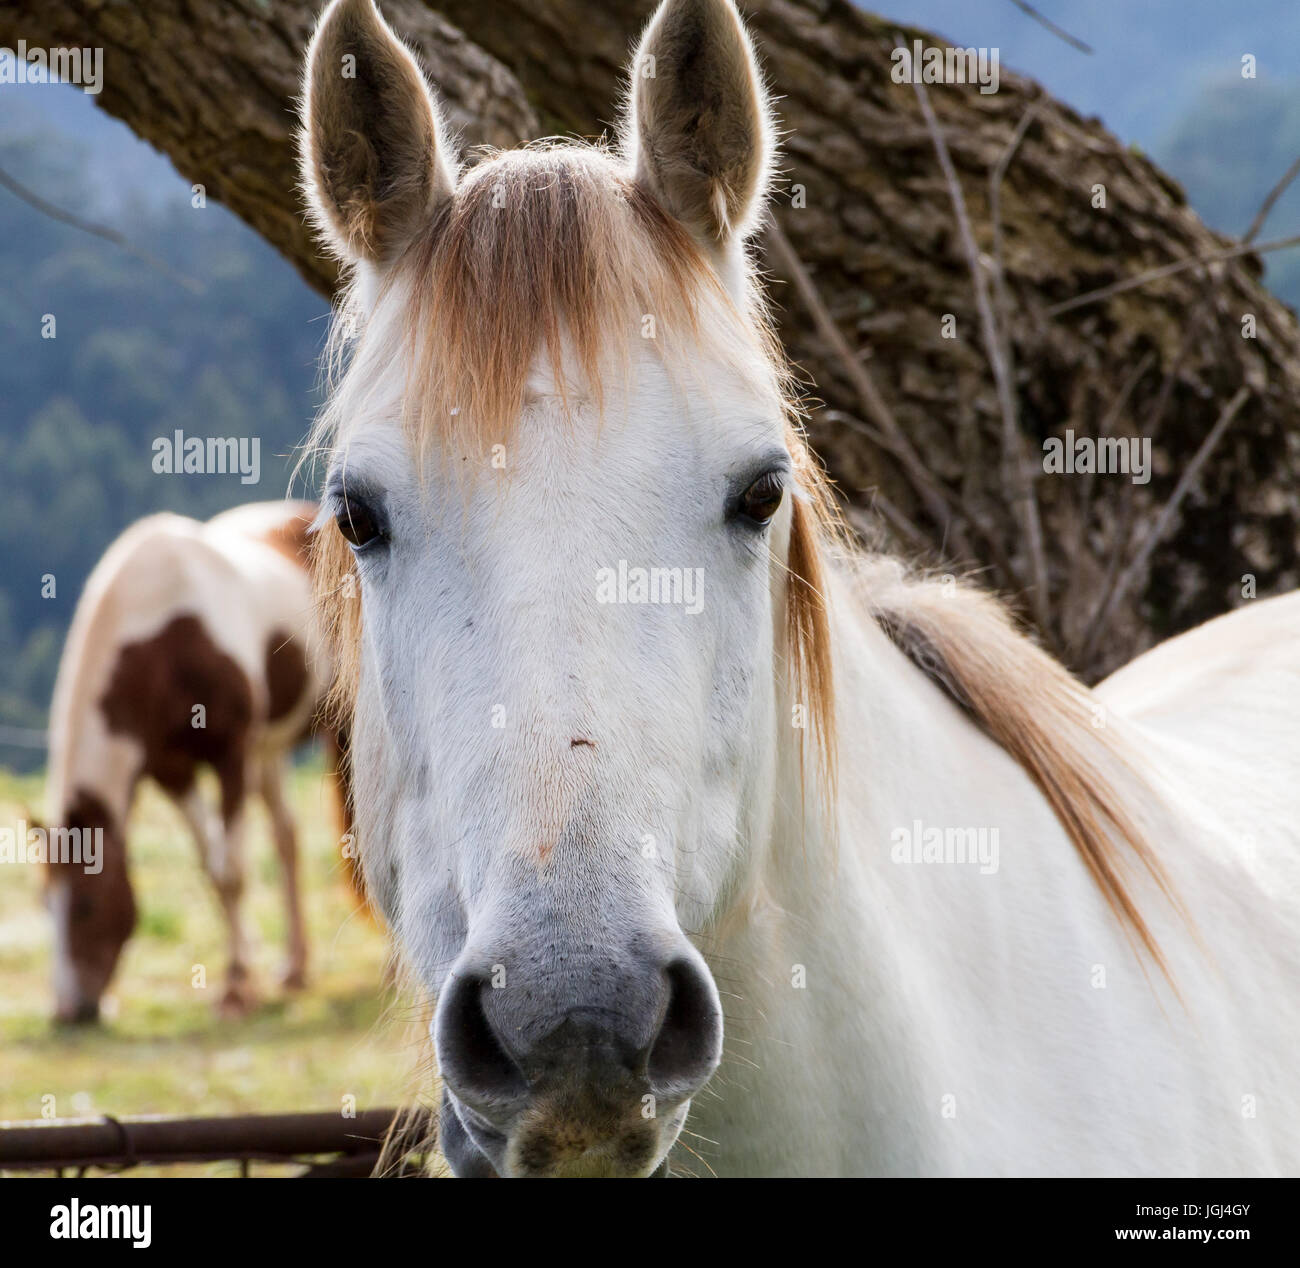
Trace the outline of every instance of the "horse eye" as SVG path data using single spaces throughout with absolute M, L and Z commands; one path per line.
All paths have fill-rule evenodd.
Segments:
M 336 523 L 344 538 L 355 548 L 360 548 L 383 537 L 384 533 L 374 512 L 366 503 L 354 497 L 344 495 L 340 499 L 336 515 Z
M 784 483 L 778 472 L 769 472 L 758 479 L 743 493 L 739 507 L 740 514 L 760 526 L 765 525 L 774 517 L 780 507 L 784 493 Z

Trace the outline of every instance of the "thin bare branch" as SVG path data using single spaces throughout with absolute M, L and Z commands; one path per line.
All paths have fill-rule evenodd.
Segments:
M 1005 279 L 1004 240 L 1001 212 L 1001 191 L 1008 167 L 1042 104 L 1040 96 L 1030 103 L 1022 115 L 1008 143 L 990 172 L 989 179 L 990 216 L 993 235 L 994 279 L 997 306 L 996 323 L 1009 379 L 1014 380 L 1014 349 L 1010 336 L 1010 301 Z
M 1111 552 L 1097 602 L 1090 617 L 1081 629 L 1074 645 L 1079 650 L 1085 645 L 1092 647 L 1104 629 L 1100 624 L 1102 612 L 1119 581 L 1130 546 L 1139 508 L 1135 486 L 1126 486 L 1127 496 L 1118 499 L 1119 511 L 1111 541 Z M 1207 303 L 1196 308 L 1186 326 L 1183 338 L 1162 379 L 1145 432 L 1155 442 L 1173 397 L 1174 388 L 1193 349 L 1202 337 L 1207 314 L 1213 314 L 1213 306 Z
M 1111 435 L 1120 415 L 1126 407 L 1138 383 L 1155 362 L 1155 354 L 1149 351 L 1138 360 L 1126 378 L 1110 407 L 1102 419 L 1097 432 L 1098 439 L 1105 439 Z M 1086 534 L 1097 477 L 1095 472 L 1088 472 L 1084 479 L 1079 508 L 1079 531 Z M 1079 559 L 1085 555 L 1087 551 L 1080 550 Z
M 993 237 L 994 280 L 997 305 L 996 327 L 1009 380 L 1014 380 L 1014 350 L 1010 336 L 1010 302 L 1005 280 L 1004 239 L 1001 212 L 1001 191 L 1007 170 L 1042 103 L 1041 96 L 1030 103 L 1022 115 L 1008 143 L 989 174 L 990 215 Z
M 1133 559 L 1120 575 L 1116 583 L 1102 602 L 1093 620 L 1089 636 L 1084 645 L 1082 654 L 1085 659 L 1091 655 L 1097 638 L 1106 625 L 1114 609 L 1136 582 L 1145 574 L 1151 555 L 1167 531 L 1182 502 L 1192 487 L 1203 466 L 1226 432 L 1251 394 L 1250 388 L 1243 385 L 1223 407 L 1215 423 L 1182 473 L 1169 499 L 1161 510 L 1150 531 L 1146 534 Z
M 1263 201 L 1242 240 L 1243 244 L 1251 244 L 1262 229 L 1275 204 L 1300 173 L 1300 157 L 1297 157 L 1278 182 L 1269 192 Z
M 955 509 L 942 485 L 928 470 L 911 444 L 864 366 L 855 354 L 832 317 L 802 261 L 775 219 L 768 218 L 768 237 L 779 271 L 793 284 L 821 337 L 836 357 L 857 395 L 865 413 L 873 420 L 878 430 L 872 437 L 899 461 L 905 475 L 935 523 L 951 530 L 960 551 L 973 557 L 956 520 Z
M 0 184 L 36 210 L 50 218 L 112 243 L 195 294 L 202 294 L 206 290 L 202 283 L 179 272 L 164 260 L 140 248 L 116 230 L 80 218 L 55 206 L 28 189 L 4 170 L 0 168 Z
M 1070 34 L 1049 19 L 1025 0 L 1010 0 L 1015 6 L 1065 42 L 1083 53 L 1091 55 L 1094 51 L 1092 47 L 1080 39 Z
M 871 511 L 880 515 L 907 541 L 913 550 L 924 553 L 933 549 L 933 542 L 878 488 L 861 491 L 870 495 L 871 501 Z M 872 529 L 878 537 L 879 527 L 863 507 L 852 504 L 847 511 L 849 520 L 864 540 L 869 540 Z
M 925 88 L 919 78 L 913 77 L 913 87 L 947 185 L 971 276 L 986 354 L 992 368 L 1003 424 L 1003 458 L 1014 506 L 1028 549 L 1032 581 L 1030 601 L 1035 620 L 1043 637 L 1054 644 L 1056 635 L 1051 625 L 1045 550 L 1034 485 L 1024 459 L 1011 374 L 988 291 L 987 281 L 970 223 L 961 186 Z M 896 36 L 897 45 L 902 46 L 902 36 Z
M 1047 308 L 1047 316 L 1056 316 L 1140 287 L 1150 282 L 1201 266 L 1225 261 L 1254 253 L 1262 254 L 1300 245 L 1300 234 L 1259 244 L 1244 243 L 1219 251 L 1178 261 L 1149 270 L 1128 279 L 1088 292 Z
M 1040 96 L 1030 102 L 1021 117 L 1008 143 L 990 173 L 991 191 L 1000 191 L 1007 170 L 1029 128 L 1044 104 L 1044 98 Z

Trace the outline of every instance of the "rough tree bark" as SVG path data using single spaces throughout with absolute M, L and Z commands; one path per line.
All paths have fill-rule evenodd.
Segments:
M 1260 595 L 1300 585 L 1300 432 L 1297 428 L 1300 338 L 1293 315 L 1260 285 L 1260 260 L 1250 254 L 1190 269 L 1055 315 L 1053 305 L 1164 264 L 1220 252 L 1233 244 L 1203 227 L 1171 180 L 1104 131 L 1005 69 L 996 95 L 968 86 L 930 86 L 938 129 L 927 126 L 914 88 L 890 78 L 896 28 L 840 0 L 752 0 L 745 4 L 779 100 L 787 159 L 768 256 L 787 345 L 826 407 L 812 413 L 811 438 L 853 508 L 855 524 L 885 524 L 934 565 L 979 566 L 1030 613 L 1047 611 L 1045 638 L 1091 678 L 1157 639 L 1241 602 L 1246 574 Z M 325 292 L 335 277 L 302 228 L 292 160 L 293 106 L 303 48 L 317 5 L 301 0 L 9 0 L 0 11 L 0 43 L 103 45 L 106 51 L 102 106 L 172 157 L 179 171 L 235 210 Z M 420 52 L 467 142 L 506 145 L 550 131 L 594 136 L 613 118 L 621 68 L 650 0 L 389 0 L 384 11 Z M 950 150 L 1010 368 L 1015 421 L 1046 545 L 1047 600 L 1036 606 L 1023 505 L 1014 507 L 1003 452 L 1003 419 L 953 200 L 936 152 L 936 129 Z M 1143 486 L 1116 475 L 1073 479 L 1043 473 L 1042 442 L 1071 428 L 1078 435 L 1150 436 L 1156 474 Z M 1166 539 L 1143 559 L 1142 544 L 1211 432 L 1215 441 L 1179 496 Z M 921 464 L 919 475 L 882 433 L 893 425 Z M 1001 159 L 999 249 L 988 178 Z M 1031 106 L 1034 112 L 1012 154 L 1008 147 Z M 1242 337 L 1244 316 L 1254 315 L 1256 338 Z M 943 337 L 944 315 L 954 316 L 956 338 Z M 1106 207 L 1094 207 L 1095 186 L 1105 186 Z

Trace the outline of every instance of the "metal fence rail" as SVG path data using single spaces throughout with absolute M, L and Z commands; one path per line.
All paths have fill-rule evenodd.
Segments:
M 369 1175 L 377 1163 L 384 1138 L 399 1110 L 375 1108 L 347 1118 L 336 1112 L 185 1118 L 142 1117 L 0 1123 L 0 1170 L 79 1171 L 94 1168 L 121 1170 L 140 1165 L 229 1160 L 239 1161 L 246 1176 L 250 1161 L 287 1163 L 310 1160 L 304 1173 L 308 1177 Z M 334 1155 L 332 1161 L 320 1161 L 322 1155 Z

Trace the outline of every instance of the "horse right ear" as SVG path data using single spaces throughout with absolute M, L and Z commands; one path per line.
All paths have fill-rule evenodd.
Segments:
M 732 0 L 663 0 L 645 33 L 634 59 L 630 116 L 624 124 L 624 150 L 633 158 L 637 180 L 707 248 L 750 237 L 763 213 L 774 148 L 773 128 L 767 95 L 748 34 Z
M 306 54 L 306 81 L 301 113 L 300 166 L 314 221 L 324 241 L 345 261 L 386 265 L 396 258 L 453 192 L 456 176 L 439 111 L 414 56 L 389 28 L 371 0 L 334 0 L 321 18 Z

